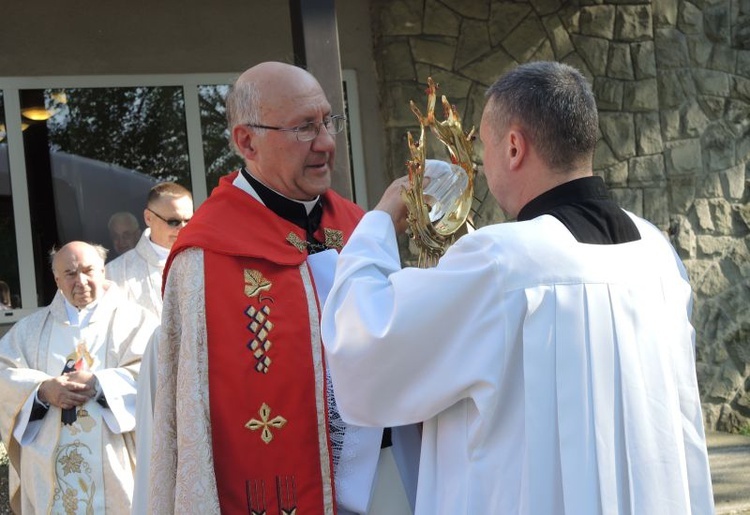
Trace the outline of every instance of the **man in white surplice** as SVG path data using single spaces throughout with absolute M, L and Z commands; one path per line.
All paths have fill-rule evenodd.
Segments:
M 147 228 L 141 235 L 136 246 L 108 263 L 105 268 L 107 279 L 114 281 L 123 289 L 129 298 L 151 312 L 160 320 L 162 308 L 162 275 L 169 252 L 180 231 L 189 220 L 193 213 L 193 204 L 191 192 L 179 184 L 169 182 L 162 182 L 151 188 L 147 197 L 147 206 L 144 210 L 144 220 Z
M 396 179 L 373 211 L 365 215 L 340 255 L 333 285 L 323 311 L 322 329 L 339 409 L 344 420 L 359 425 L 391 426 L 424 420 L 416 514 L 698 514 L 713 513 L 712 490 L 696 376 L 693 328 L 691 324 L 691 289 L 683 265 L 661 231 L 647 221 L 619 208 L 610 198 L 602 180 L 591 173 L 598 132 L 596 102 L 590 87 L 579 71 L 560 63 L 534 62 L 514 68 L 489 88 L 479 133 L 484 147 L 484 173 L 489 189 L 512 222 L 483 227 L 458 239 L 433 269 L 401 268 L 395 234 L 405 228 L 406 209 L 400 193 L 408 179 Z
M 106 276 L 121 287 L 130 299 L 152 313 L 160 320 L 162 311 L 162 275 L 169 252 L 179 233 L 193 215 L 193 204 L 191 192 L 175 182 L 161 182 L 152 187 L 147 197 L 143 216 L 147 228 L 142 234 L 136 246 L 105 266 Z M 137 462 L 136 481 L 133 498 L 133 513 L 145 513 L 148 505 L 148 470 L 151 448 L 152 408 L 156 385 L 156 358 L 157 344 L 148 345 L 144 354 L 139 377 L 136 417 Z
M 104 277 L 105 249 L 82 242 L 70 242 L 52 254 L 52 269 L 59 290 L 50 305 L 20 320 L 0 341 L 0 386 L 4 394 L 0 406 L 0 432 L 10 456 L 11 506 L 19 513 L 130 513 L 135 457 L 134 441 L 136 380 L 143 351 L 158 324 L 154 316 L 126 299 L 118 287 Z

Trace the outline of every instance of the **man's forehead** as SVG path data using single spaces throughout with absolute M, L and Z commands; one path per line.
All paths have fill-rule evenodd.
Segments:
M 56 256 L 56 263 L 59 269 L 65 271 L 72 271 L 85 268 L 103 266 L 103 261 L 95 249 L 84 247 L 73 249 L 64 249 L 58 252 Z
M 137 222 L 135 223 L 126 219 L 124 220 L 120 220 L 114 221 L 111 225 L 111 229 L 116 232 L 120 232 L 133 231 L 137 229 Z

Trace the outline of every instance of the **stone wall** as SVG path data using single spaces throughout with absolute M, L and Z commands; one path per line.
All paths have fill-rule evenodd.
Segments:
M 424 110 L 426 78 L 431 75 L 463 116 L 465 129 L 479 125 L 485 90 L 502 72 L 529 60 L 554 60 L 570 64 L 581 70 L 591 81 L 599 102 L 601 138 L 595 157 L 595 171 L 603 177 L 622 206 L 652 221 L 668 235 L 686 264 L 695 293 L 694 322 L 697 335 L 698 375 L 707 427 L 732 432 L 750 424 L 750 216 L 748 179 L 750 166 L 750 0 L 598 0 L 565 2 L 557 0 L 502 1 L 478 0 L 372 0 L 374 45 L 380 84 L 382 111 L 389 141 L 388 169 L 396 176 L 405 173 L 407 130 L 418 135 L 418 126 L 408 104 L 411 99 Z M 480 175 L 472 221 L 479 226 L 504 220 Z M 481 143 L 477 141 L 478 161 L 481 169 Z

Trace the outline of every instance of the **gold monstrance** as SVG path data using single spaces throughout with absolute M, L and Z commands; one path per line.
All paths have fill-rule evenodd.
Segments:
M 402 192 L 408 211 L 407 219 L 412 238 L 418 249 L 418 267 L 425 268 L 435 266 L 453 240 L 455 232 L 459 230 L 466 221 L 471 209 L 476 170 L 473 161 L 473 143 L 474 127 L 466 135 L 463 131 L 459 115 L 455 107 L 450 105 L 446 97 L 442 95 L 442 101 L 445 119 L 441 122 L 436 120 L 434 112 L 438 87 L 429 76 L 427 82 L 427 113 L 425 117 L 411 100 L 410 107 L 420 123 L 420 134 L 419 141 L 415 143 L 411 133 L 407 134 L 411 158 L 407 163 L 409 175 L 409 187 Z M 425 198 L 423 184 L 426 154 L 427 127 L 447 149 L 451 162 L 463 168 L 468 179 L 468 184 L 453 208 L 438 220 L 430 221 L 429 214 L 430 209 L 429 200 Z

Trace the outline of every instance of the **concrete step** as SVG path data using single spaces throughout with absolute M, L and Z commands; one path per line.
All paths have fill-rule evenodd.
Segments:
M 716 509 L 716 515 L 750 515 L 750 437 L 741 435 L 718 432 L 708 432 L 707 441 Z

